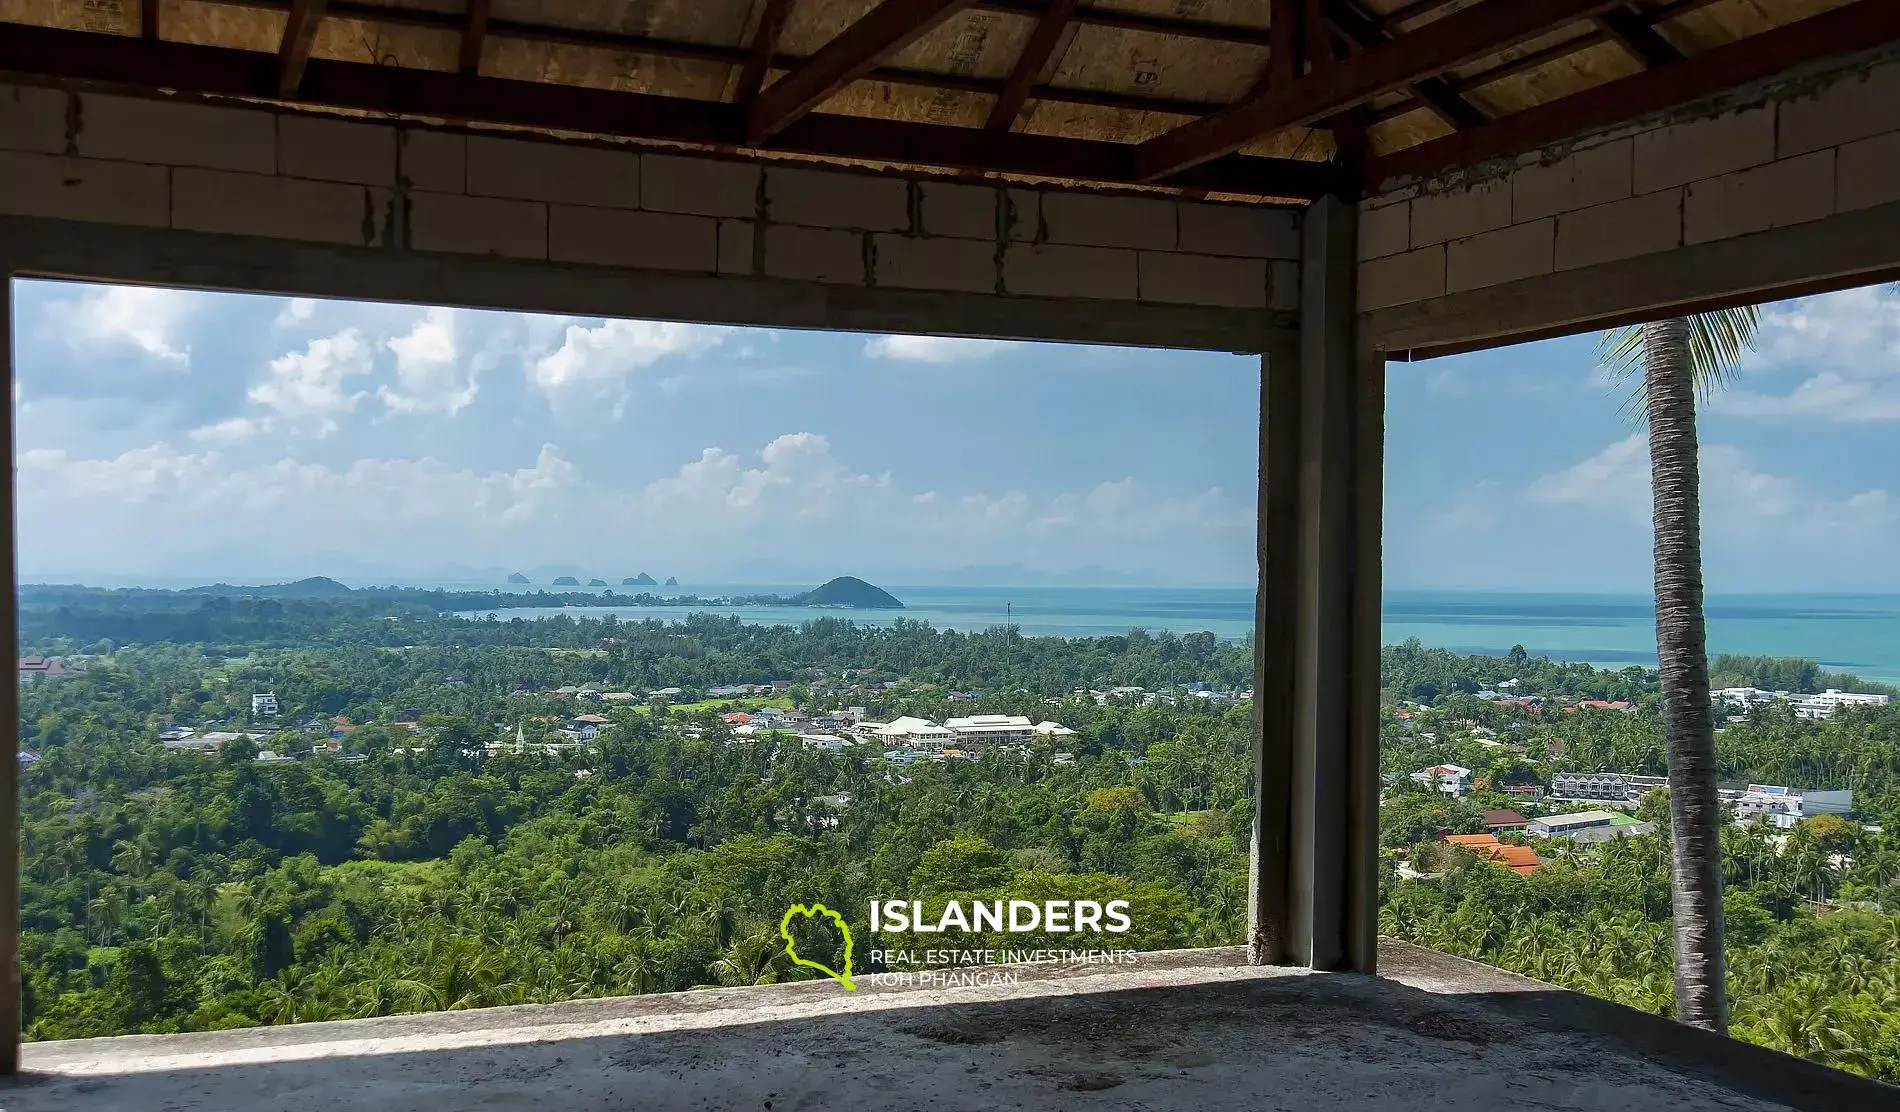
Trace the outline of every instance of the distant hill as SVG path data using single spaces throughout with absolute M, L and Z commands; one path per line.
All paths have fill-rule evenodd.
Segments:
M 352 592 L 350 588 L 335 580 L 320 576 L 307 578 L 290 583 L 252 586 L 236 586 L 223 583 L 193 588 L 183 593 L 222 596 L 246 596 L 264 598 L 340 598 L 349 596 Z
M 561 587 L 565 586 L 570 587 L 576 587 L 580 585 L 579 580 L 573 576 L 561 576 L 552 580 L 552 586 Z
M 664 586 L 669 587 L 677 587 L 679 584 L 677 578 L 669 576 L 665 581 Z
M 594 578 L 589 580 L 588 587 L 607 587 L 608 583 L 604 579 Z
M 531 581 L 523 574 L 519 572 L 511 573 L 507 578 L 507 582 L 511 584 L 520 585 L 528 585 Z
M 867 609 L 903 609 L 905 604 L 884 590 L 855 577 L 846 576 L 835 578 L 814 590 L 794 597 L 791 601 L 794 605 Z
M 623 579 L 622 586 L 652 586 L 657 585 L 655 580 L 649 574 L 642 572 L 636 576 Z

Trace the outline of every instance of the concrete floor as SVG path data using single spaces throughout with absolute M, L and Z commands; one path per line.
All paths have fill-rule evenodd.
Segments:
M 853 993 L 827 982 L 176 1036 L 141 1036 L 27 1045 L 23 1077 L 0 1085 L 0 1109 L 11 1112 L 85 1108 L 89 1112 L 306 1110 L 328 1112 L 680 1109 L 1140 1109 L 1353 1110 L 1510 1109 L 1723 1110 L 1900 1108 L 1900 1092 L 1413 947 L 1386 943 L 1381 977 L 1242 967 L 1234 950 L 1144 955 L 1136 966 L 1030 970 L 1017 985 L 935 989 L 868 986 Z

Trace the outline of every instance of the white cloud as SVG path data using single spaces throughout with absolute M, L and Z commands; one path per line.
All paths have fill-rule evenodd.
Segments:
M 456 310 L 431 307 L 416 319 L 409 333 L 388 340 L 386 345 L 396 358 L 396 385 L 378 387 L 377 394 L 387 409 L 396 413 L 442 413 L 453 415 L 473 401 L 479 388 L 473 367 L 464 371 L 458 364 Z
M 371 372 L 373 350 L 356 329 L 348 329 L 335 335 L 311 340 L 302 352 L 290 352 L 270 362 L 265 378 L 251 387 L 247 395 L 252 401 L 267 408 L 292 425 L 310 429 L 316 436 L 326 436 L 338 428 L 336 417 L 353 410 L 365 392 L 348 390 L 348 380 Z
M 1853 528 L 1882 522 L 1893 516 L 1889 497 L 1883 489 L 1867 490 L 1839 500 L 1806 490 L 1798 480 L 1757 470 L 1742 450 L 1731 445 L 1702 445 L 1699 458 L 1704 525 L 1735 533 L 1792 527 L 1810 531 L 1832 528 Z M 1645 435 L 1638 433 L 1605 447 L 1601 452 L 1565 470 L 1540 477 L 1527 486 L 1525 496 L 1533 502 L 1587 506 L 1619 513 L 1636 522 L 1648 523 L 1652 516 L 1648 447 Z
M 1766 306 L 1763 311 L 1757 351 L 1743 362 L 1741 382 L 1713 396 L 1708 406 L 1713 412 L 1756 417 L 1805 416 L 1848 422 L 1900 420 L 1900 291 L 1883 284 Z M 1773 380 L 1799 374 L 1801 380 L 1784 392 L 1770 388 Z
M 887 335 L 872 338 L 865 343 L 864 352 L 867 357 L 899 361 L 941 364 L 989 358 L 1016 345 L 1012 342 L 952 337 L 909 335 Z
M 72 350 L 83 352 L 132 352 L 154 361 L 181 369 L 190 366 L 190 348 L 175 336 L 193 308 L 195 295 L 182 291 L 147 287 L 117 286 L 92 288 L 75 299 L 47 303 L 47 320 L 61 333 Z
M 290 459 L 239 468 L 211 445 L 238 440 L 206 434 L 199 450 L 179 450 L 163 443 L 102 459 L 78 459 L 62 449 L 23 453 L 20 465 L 21 535 L 26 567 L 131 573 L 169 565 L 205 575 L 231 574 L 232 562 L 277 568 L 322 552 L 357 561 L 390 560 L 389 538 L 403 537 L 399 562 L 580 563 L 606 574 L 625 562 L 675 568 L 684 576 L 763 555 L 788 568 L 945 568 L 968 562 L 1074 565 L 1110 552 L 1126 558 L 1132 545 L 1168 556 L 1185 575 L 1222 575 L 1216 553 L 1250 551 L 1251 514 L 1216 490 L 1167 497 L 1126 478 L 1075 493 L 1036 498 L 1022 491 L 955 493 L 906 490 L 894 475 L 849 467 L 824 435 L 804 430 L 776 437 L 748 456 L 711 447 L 659 479 L 628 484 L 584 474 L 553 445 L 543 445 L 531 465 L 491 472 L 454 467 L 433 459 L 367 459 L 336 467 Z M 367 522 L 375 529 L 338 529 L 337 522 Z
M 270 422 L 264 418 L 237 416 L 191 430 L 188 435 L 194 441 L 207 444 L 228 446 L 252 439 L 270 428 Z
M 281 328 L 290 327 L 306 322 L 311 318 L 318 304 L 317 300 L 309 298 L 288 298 L 273 322 L 273 326 Z
M 700 354 L 722 343 L 727 330 L 717 327 L 666 322 L 610 320 L 596 327 L 568 324 L 559 347 L 532 360 L 527 366 L 528 380 L 556 405 L 569 398 L 624 402 L 628 379 L 633 371 L 647 368 L 669 357 Z

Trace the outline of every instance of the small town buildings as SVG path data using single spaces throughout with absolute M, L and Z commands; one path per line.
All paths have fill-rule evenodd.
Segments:
M 1714 702 L 1740 710 L 1772 702 L 1788 702 L 1797 718 L 1811 720 L 1827 720 L 1843 708 L 1884 706 L 1891 704 L 1891 695 L 1847 692 L 1831 688 L 1819 693 L 1794 693 L 1787 691 L 1771 691 L 1750 687 L 1716 689 L 1710 693 Z
M 1457 797 L 1469 795 L 1472 770 L 1457 765 L 1437 765 L 1412 774 L 1411 779 L 1443 793 Z
M 254 759 L 254 763 L 263 764 L 281 764 L 294 762 L 296 758 L 290 755 L 280 754 L 272 750 L 261 750 Z
M 729 726 L 742 726 L 750 724 L 753 720 L 750 714 L 743 712 L 728 712 L 721 717 Z
M 1034 727 L 1034 734 L 1039 737 L 1058 740 L 1074 736 L 1076 731 L 1058 722 L 1045 720 Z
M 280 712 L 279 700 L 275 693 L 265 692 L 251 695 L 251 713 L 254 718 L 276 718 Z
M 1853 792 L 1847 789 L 1826 791 L 1791 788 L 1783 786 L 1750 784 L 1732 799 L 1728 799 L 1736 822 L 1744 824 L 1760 820 L 1778 828 L 1786 829 L 1794 827 L 1804 818 L 1822 814 L 1845 815 L 1853 810 Z
M 822 750 L 831 753 L 842 753 L 851 743 L 846 739 L 836 734 L 803 734 L 801 739 L 806 747 Z

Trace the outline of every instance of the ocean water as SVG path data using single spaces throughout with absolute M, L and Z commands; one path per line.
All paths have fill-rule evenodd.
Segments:
M 941 628 L 979 630 L 1012 621 L 1024 635 L 1095 636 L 1123 634 L 1135 628 L 1182 633 L 1206 630 L 1228 641 L 1247 637 L 1253 626 L 1253 591 L 1243 588 L 942 587 L 893 585 L 885 587 L 907 605 L 903 611 L 829 611 L 782 607 L 667 607 L 515 609 L 494 612 L 501 618 L 616 614 L 629 619 L 677 620 L 695 612 L 735 614 L 744 620 L 766 624 L 797 624 L 821 615 L 881 626 L 900 618 L 925 621 Z M 1416 637 L 1428 646 L 1500 656 L 1519 644 L 1532 654 L 1614 668 L 1656 664 L 1652 602 L 1641 596 L 1450 591 L 1393 591 L 1384 597 L 1383 634 L 1388 643 Z M 1889 682 L 1900 682 L 1900 596 L 1761 595 L 1711 597 L 1707 604 L 1710 652 L 1800 657 L 1819 661 L 1824 667 Z M 795 592 L 805 588 L 788 586 L 691 585 L 680 589 L 706 596 Z

